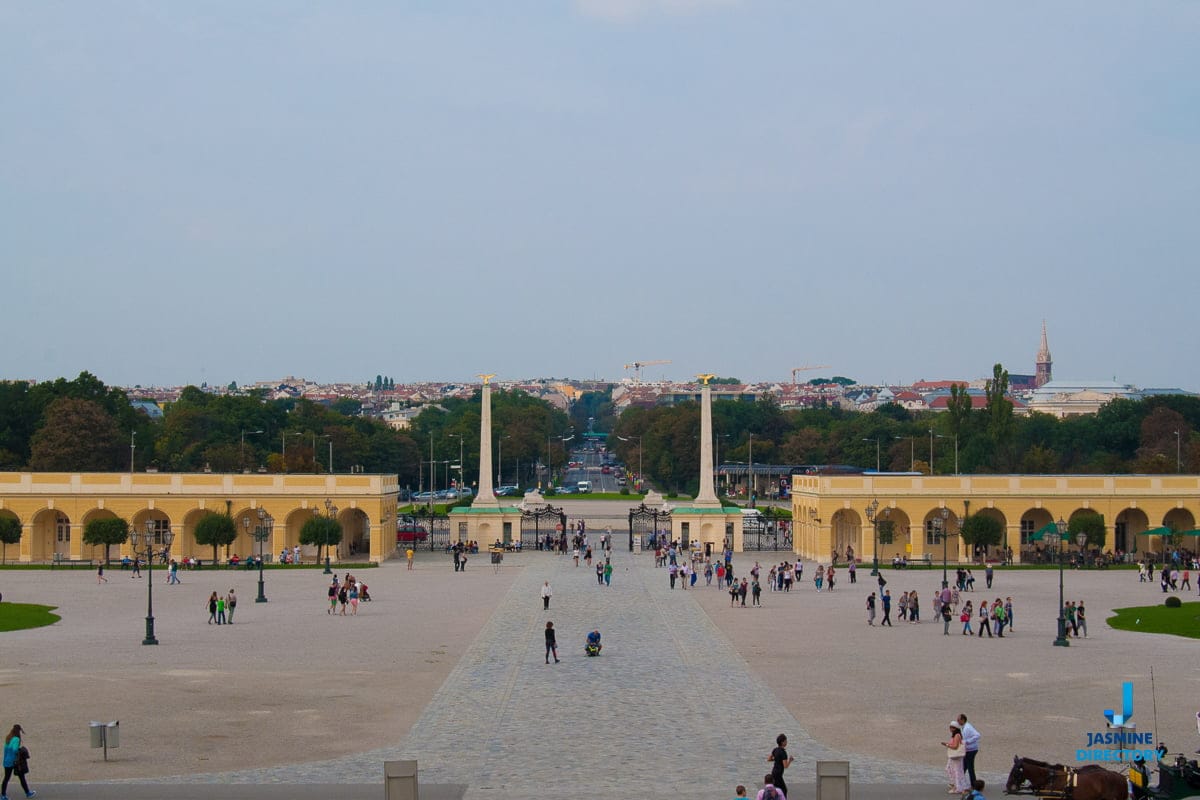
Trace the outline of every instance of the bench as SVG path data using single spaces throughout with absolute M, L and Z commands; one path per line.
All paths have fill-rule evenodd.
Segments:
M 78 559 L 70 558 L 61 553 L 55 552 L 51 564 L 51 569 L 61 566 L 76 566 L 85 565 L 90 567 L 93 563 L 92 559 L 88 558 L 82 558 Z

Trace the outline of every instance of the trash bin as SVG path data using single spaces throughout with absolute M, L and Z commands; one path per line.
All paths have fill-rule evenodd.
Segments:
M 89 726 L 90 747 L 94 749 L 103 748 L 106 762 L 109 748 L 119 747 L 119 721 L 105 722 L 90 721 Z
M 385 800 L 418 800 L 418 762 L 414 760 L 405 760 L 401 761 L 385 761 Z
M 96 749 L 104 747 L 105 743 L 105 723 L 94 721 L 89 722 L 90 747 Z
M 849 761 L 817 761 L 816 766 L 817 781 L 816 790 L 816 800 L 849 800 Z

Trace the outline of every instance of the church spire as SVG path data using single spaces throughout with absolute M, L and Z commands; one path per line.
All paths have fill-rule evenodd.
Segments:
M 1052 360 L 1048 345 L 1047 333 L 1045 320 L 1043 320 L 1040 346 L 1038 351 L 1036 360 L 1035 387 L 1039 387 L 1052 380 Z

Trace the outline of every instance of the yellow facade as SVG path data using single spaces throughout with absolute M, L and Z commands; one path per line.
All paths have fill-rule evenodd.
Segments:
M 333 502 L 344 533 L 339 553 L 366 552 L 376 563 L 395 555 L 395 525 L 398 490 L 397 476 L 358 474 L 336 475 L 124 473 L 50 473 L 0 472 L 0 514 L 17 518 L 23 529 L 18 558 L 23 562 L 49 562 L 56 553 L 71 559 L 103 559 L 103 548 L 83 545 L 83 528 L 91 519 L 120 516 L 140 531 L 151 520 L 161 529 L 169 526 L 175 537 L 170 554 L 177 559 L 191 556 L 208 561 L 213 557 L 213 547 L 197 545 L 193 534 L 196 523 L 206 512 L 231 513 L 240 531 L 237 541 L 217 553 L 222 560 L 236 554 L 244 558 L 259 551 L 252 534 L 260 507 L 275 520 L 271 539 L 262 544 L 263 553 L 277 555 L 283 548 L 297 546 L 301 528 L 310 517 L 325 513 L 325 500 Z M 114 557 L 131 553 L 128 544 L 111 548 Z M 302 556 L 316 558 L 315 548 L 302 548 Z
M 1107 530 L 1105 552 L 1162 551 L 1162 539 L 1144 532 L 1165 526 L 1181 532 L 1195 529 L 1200 511 L 1200 475 L 1140 475 L 982 476 L 794 475 L 792 481 L 793 533 L 796 553 L 816 561 L 827 561 L 835 550 L 844 556 L 849 545 L 863 561 L 871 560 L 875 552 L 873 528 L 867 520 L 866 508 L 874 499 L 879 501 L 878 519 L 890 519 L 895 525 L 895 542 L 879 546 L 879 559 L 888 562 L 895 556 L 941 561 L 944 543 L 934 535 L 932 520 L 947 508 L 946 559 L 951 562 L 969 561 L 971 555 L 956 534 L 965 514 L 984 514 L 996 518 L 1006 532 L 1006 546 L 1012 549 L 1015 561 L 1029 560 L 1038 543 L 1028 541 L 1028 535 L 1061 518 L 1069 522 L 1075 514 L 1088 510 L 1103 515 Z

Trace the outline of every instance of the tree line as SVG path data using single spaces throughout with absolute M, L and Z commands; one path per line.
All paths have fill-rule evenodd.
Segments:
M 148 468 L 168 472 L 230 472 L 253 471 L 302 473 L 329 472 L 331 455 L 335 472 L 397 473 L 401 487 L 445 488 L 447 480 L 477 482 L 481 401 L 479 392 L 469 399 L 449 399 L 418 414 L 408 430 L 395 430 L 381 420 L 359 416 L 357 401 L 338 402 L 329 407 L 303 399 L 267 400 L 261 392 L 216 395 L 195 387 L 184 388 L 176 401 L 163 404 L 161 417 L 153 417 L 132 403 L 124 390 L 107 386 L 86 371 L 74 379 L 32 384 L 20 381 L 0 382 L 0 470 L 63 471 L 141 471 Z M 504 457 L 496 480 L 529 482 L 536 462 L 550 462 L 556 469 L 567 460 L 561 439 L 572 430 L 567 414 L 521 391 L 493 391 L 492 398 L 494 443 L 493 458 Z M 460 451 L 465 462 L 459 470 Z
M 794 411 L 782 411 L 770 397 L 755 402 L 715 401 L 712 410 L 715 447 L 719 461 L 784 465 L 845 465 L 874 471 L 877 465 L 884 471 L 931 474 L 1065 474 L 1200 473 L 1200 442 L 1193 432 L 1200 428 L 1200 397 L 1163 395 L 1136 401 L 1116 399 L 1094 414 L 1059 418 L 1039 413 L 1017 415 L 1008 396 L 1008 373 L 998 364 L 986 386 L 986 406 L 977 409 L 965 389 L 953 387 L 947 412 L 912 412 L 893 402 L 866 414 L 830 406 Z M 699 472 L 699 404 L 692 402 L 671 406 L 631 407 L 618 418 L 609 441 L 625 464 L 637 465 L 640 449 L 647 479 L 667 492 L 696 492 Z

